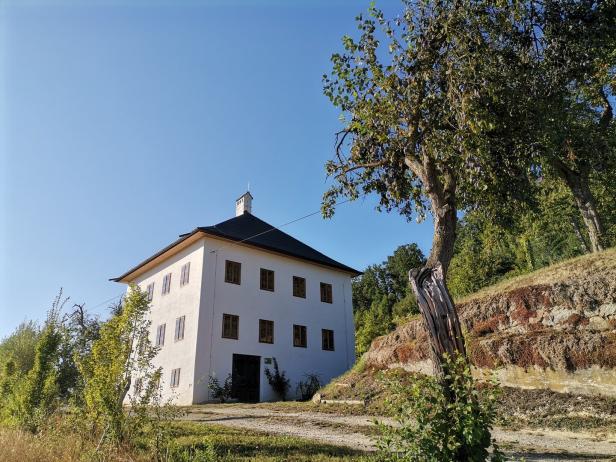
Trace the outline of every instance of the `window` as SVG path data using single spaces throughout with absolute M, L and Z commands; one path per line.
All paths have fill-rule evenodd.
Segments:
M 321 282 L 320 285 L 321 302 L 330 303 L 332 303 L 332 285 L 330 284 Z
M 322 349 L 324 350 L 333 351 L 334 349 L 334 330 L 322 329 Z
M 143 378 L 137 378 L 135 381 L 134 388 L 134 392 L 136 395 L 140 395 L 143 390 Z
M 259 342 L 263 343 L 267 343 L 274 344 L 274 322 L 269 320 L 265 320 L 259 319 Z
M 238 339 L 239 321 L 239 316 L 227 314 L 223 314 L 223 318 L 222 337 L 232 339 Z
M 306 282 L 305 278 L 300 277 L 296 276 L 293 276 L 293 296 L 302 298 L 306 298 Z
M 183 286 L 189 283 L 190 263 L 190 262 L 185 263 L 181 268 L 181 273 L 180 286 Z
M 166 324 L 162 324 L 158 326 L 157 331 L 156 342 L 156 346 L 162 346 L 164 345 L 166 326 Z
M 238 284 L 238 286 L 241 282 L 241 263 L 232 261 L 226 260 L 225 267 L 225 282 L 229 283 Z
M 274 291 L 274 271 L 262 268 L 261 267 L 260 274 L 260 286 L 261 290 Z
M 153 300 L 154 286 L 154 282 L 153 282 L 149 284 L 146 289 L 147 297 L 147 301 L 150 302 Z
M 300 347 L 307 348 L 307 341 L 306 326 L 298 325 L 293 325 L 293 347 Z
M 162 295 L 168 294 L 170 292 L 171 278 L 172 273 L 169 273 L 164 276 L 163 280 Z
M 177 341 L 182 340 L 184 339 L 185 321 L 185 316 L 182 316 L 176 319 L 174 340 Z
M 180 368 L 176 368 L 178 369 L 173 369 L 171 372 L 171 377 L 170 386 L 173 388 L 178 387 L 180 382 Z

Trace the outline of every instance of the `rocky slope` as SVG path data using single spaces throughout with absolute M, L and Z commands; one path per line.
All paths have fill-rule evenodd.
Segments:
M 499 379 L 504 385 L 616 396 L 616 248 L 596 255 L 590 255 L 567 261 L 525 276 L 519 277 L 491 287 L 456 304 L 466 333 L 469 354 L 479 376 L 495 370 Z M 375 339 L 364 357 L 367 367 L 379 369 L 397 367 L 429 373 L 432 369 L 428 340 L 421 319 L 417 318 L 398 328 L 388 335 Z

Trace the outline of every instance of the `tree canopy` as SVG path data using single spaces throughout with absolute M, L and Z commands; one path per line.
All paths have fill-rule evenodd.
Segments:
M 324 75 L 324 92 L 342 112 L 344 126 L 337 136 L 335 159 L 326 164 L 326 170 L 336 181 L 323 197 L 323 214 L 331 217 L 337 198 L 342 195 L 356 198 L 362 193 L 376 193 L 380 199 L 379 208 L 388 211 L 396 209 L 408 219 L 415 215 L 422 220 L 429 209 L 435 221 L 435 231 L 429 264 L 441 263 L 446 272 L 453 250 L 457 209 L 482 206 L 494 210 L 529 191 L 526 157 L 519 153 L 523 114 L 515 113 L 516 109 L 527 110 L 525 105 L 513 105 L 512 101 L 527 96 L 516 93 L 522 88 L 521 84 L 502 85 L 502 72 L 517 64 L 517 55 L 511 51 L 518 43 L 511 38 L 518 32 L 508 19 L 509 10 L 493 8 L 492 2 L 461 1 L 453 2 L 404 1 L 404 12 L 393 22 L 386 20 L 381 11 L 372 6 L 369 19 L 358 16 L 359 39 L 343 37 L 345 52 L 332 55 L 333 68 L 331 75 Z M 509 35 L 502 35 L 503 28 L 507 28 Z M 522 183 L 523 187 L 511 187 L 516 183 Z

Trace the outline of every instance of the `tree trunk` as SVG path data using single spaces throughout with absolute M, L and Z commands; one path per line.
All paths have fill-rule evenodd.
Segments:
M 587 253 L 591 252 L 591 248 L 582 234 L 579 224 L 576 217 L 572 217 L 571 222 L 574 232 L 578 240 L 583 251 L 583 253 Z
M 584 173 L 579 173 L 561 164 L 556 168 L 559 174 L 572 192 L 577 207 L 580 212 L 588 233 L 591 251 L 596 252 L 604 250 L 603 242 L 604 236 L 604 231 L 596 206 L 595 200 L 590 189 L 588 174 Z
M 423 320 L 429 335 L 435 372 L 436 376 L 443 377 L 443 366 L 445 353 L 452 359 L 459 355 L 466 357 L 464 341 L 459 319 L 445 282 L 446 273 L 453 255 L 457 220 L 455 198 L 455 177 L 450 173 L 444 175 L 444 182 L 440 181 L 430 162 L 424 162 L 423 182 L 431 201 L 434 224 L 433 246 L 426 264 L 422 269 L 412 269 L 409 273 L 409 279 L 416 297 Z
M 456 229 L 457 219 L 455 206 L 446 202 L 444 205 L 433 205 L 434 224 L 433 241 L 432 248 L 426 266 L 429 267 L 436 267 L 439 263 L 442 267 L 443 279 L 448 271 L 450 262 L 453 256 L 456 233 Z

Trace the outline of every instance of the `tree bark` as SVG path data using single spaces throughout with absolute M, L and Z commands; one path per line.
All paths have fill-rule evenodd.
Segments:
M 589 186 L 589 178 L 587 172 L 578 172 L 565 166 L 562 162 L 556 162 L 555 164 L 558 174 L 566 183 L 573 195 L 577 207 L 581 214 L 584 223 L 586 227 L 590 244 L 590 251 L 595 252 L 604 250 L 603 242 L 604 236 L 604 231 L 601 220 L 596 207 L 596 203 Z
M 584 253 L 588 253 L 592 251 L 588 243 L 584 237 L 580 229 L 580 227 L 576 217 L 572 217 L 571 222 L 574 232 L 577 238 Z
M 457 219 L 455 198 L 456 186 L 455 177 L 452 171 L 438 172 L 430 158 L 425 157 L 420 168 L 416 163 L 413 167 L 419 174 L 427 195 L 430 199 L 434 223 L 433 245 L 426 265 L 420 269 L 412 269 L 409 273 L 409 279 L 417 300 L 424 323 L 429 335 L 434 366 L 435 374 L 442 379 L 445 354 L 453 359 L 459 355 L 466 357 L 464 341 L 459 319 L 452 300 L 446 286 L 445 278 L 454 250 Z

